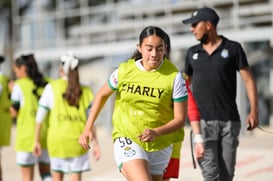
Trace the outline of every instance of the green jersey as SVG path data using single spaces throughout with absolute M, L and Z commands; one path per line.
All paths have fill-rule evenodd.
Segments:
M 8 146 L 10 143 L 11 130 L 12 122 L 12 118 L 9 111 L 9 106 L 10 108 L 11 104 L 9 97 L 8 82 L 9 81 L 8 77 L 4 75 L 0 75 L 0 83 L 2 87 L 2 91 L 0 95 L 0 116 L 1 114 L 0 121 L 0 147 L 4 146 Z
M 45 87 L 41 87 L 37 88 L 37 87 L 34 83 L 29 77 L 24 77 L 26 78 L 21 78 L 15 81 L 15 85 L 17 85 L 20 87 L 23 103 L 18 100 L 11 100 L 14 102 L 20 103 L 20 108 L 17 115 L 16 126 L 16 138 L 15 149 L 18 151 L 32 152 L 34 147 L 36 123 L 35 118 L 38 106 L 38 99 L 44 88 Z M 43 148 L 45 148 L 46 142 L 46 138 L 47 137 L 42 134 L 40 141 L 42 145 Z M 46 133 L 47 126 L 43 126 L 43 128 L 42 133 Z M 33 93 L 36 92 L 36 94 Z
M 88 152 L 83 148 L 82 148 L 78 142 L 80 136 L 84 129 L 85 125 L 87 119 L 86 112 L 90 104 L 93 99 L 93 95 L 90 88 L 86 86 L 81 86 L 81 94 L 79 102 L 79 106 L 70 106 L 67 101 L 63 98 L 63 94 L 65 91 L 68 83 L 67 80 L 62 79 L 58 79 L 50 83 L 53 92 L 54 102 L 49 115 L 48 145 L 48 148 L 50 157 L 65 158 L 77 157 Z
M 138 139 L 138 136 L 147 128 L 152 129 L 166 124 L 174 118 L 173 101 L 172 96 L 174 80 L 179 70 L 168 60 L 166 58 L 160 68 L 152 72 L 149 72 L 141 70 L 135 66 L 135 61 L 131 59 L 129 61 L 121 64 L 118 69 L 118 85 L 116 95 L 115 107 L 113 115 L 113 123 L 114 127 L 113 134 L 113 139 L 120 137 L 128 137 L 141 146 L 144 150 L 152 152 L 153 151 L 157 151 L 166 147 L 175 142 L 183 141 L 184 135 L 184 130 L 182 129 L 175 132 L 157 137 L 153 142 L 143 142 Z M 187 98 L 185 95 L 185 101 Z

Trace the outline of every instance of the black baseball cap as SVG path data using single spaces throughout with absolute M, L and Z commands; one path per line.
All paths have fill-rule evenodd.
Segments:
M 217 25 L 219 21 L 219 17 L 215 10 L 214 10 L 211 8 L 207 7 L 203 7 L 203 8 L 198 9 L 193 12 L 190 18 L 186 19 L 182 21 L 185 24 L 190 24 L 197 23 L 201 21 L 209 21 L 215 26 Z

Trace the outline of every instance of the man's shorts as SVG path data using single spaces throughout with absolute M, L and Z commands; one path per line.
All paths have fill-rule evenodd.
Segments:
M 36 163 L 40 163 L 49 164 L 50 162 L 48 154 L 48 151 L 46 150 L 42 150 L 42 152 L 41 156 L 37 157 L 31 152 L 16 152 L 16 163 L 21 166 L 32 166 L 36 164 Z
M 51 170 L 56 171 L 54 172 L 71 173 L 79 173 L 87 171 L 91 170 L 90 169 L 89 158 L 89 154 L 87 153 L 78 157 L 72 158 L 50 158 Z
M 138 159 L 144 159 L 148 161 L 150 167 L 150 171 L 152 175 L 163 175 L 163 173 L 167 166 L 171 155 L 172 149 L 172 145 L 159 151 L 152 152 L 148 152 L 146 151 L 137 144 L 132 141 L 128 138 L 122 137 L 115 139 L 114 146 L 114 155 L 117 165 L 121 171 L 123 163 L 133 160 Z

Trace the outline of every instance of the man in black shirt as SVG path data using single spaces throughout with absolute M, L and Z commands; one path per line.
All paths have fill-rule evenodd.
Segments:
M 200 113 L 201 119 L 202 135 L 204 140 L 205 154 L 203 158 L 199 160 L 199 164 L 202 170 L 202 174 L 205 181 L 232 181 L 234 174 L 236 159 L 236 152 L 239 141 L 238 139 L 241 127 L 240 118 L 236 103 L 236 72 L 239 72 L 245 84 L 251 108 L 246 123 L 251 130 L 257 127 L 258 123 L 257 91 L 255 82 L 244 51 L 238 42 L 232 41 L 223 36 L 217 34 L 217 25 L 219 21 L 219 17 L 213 9 L 205 7 L 196 10 L 191 17 L 182 21 L 185 24 L 191 24 L 191 31 L 200 43 L 189 48 L 187 52 L 184 73 L 184 77 L 191 82 L 193 94 L 196 100 Z

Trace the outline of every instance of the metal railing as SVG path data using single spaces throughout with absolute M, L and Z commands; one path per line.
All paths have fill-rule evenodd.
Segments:
M 133 3 L 130 1 L 123 1 L 119 3 L 113 3 L 109 2 L 104 5 L 90 6 L 86 6 L 86 0 L 82 0 L 77 8 L 66 9 L 63 1 L 58 1 L 59 3 L 54 11 L 45 11 L 39 1 L 34 0 L 36 10 L 23 16 L 19 16 L 16 12 L 16 0 L 14 0 L 14 30 L 17 36 L 14 41 L 14 48 L 16 52 L 28 51 L 30 50 L 48 53 L 52 52 L 56 54 L 56 49 L 61 49 L 68 48 L 77 50 L 79 46 L 92 48 L 99 47 L 103 43 L 107 43 L 107 51 L 115 46 L 116 42 L 131 42 L 136 40 L 140 31 L 144 26 L 151 25 L 156 25 L 164 28 L 172 37 L 176 37 L 180 39 L 185 39 L 188 33 L 188 27 L 182 25 L 181 20 L 189 16 L 192 11 L 197 8 L 206 5 L 214 7 L 219 13 L 221 20 L 219 24 L 219 30 L 228 32 L 232 31 L 234 36 L 242 31 L 257 30 L 255 39 L 262 37 L 267 36 L 268 40 L 272 40 L 273 32 L 272 20 L 273 18 L 273 0 L 264 0 L 260 1 L 250 0 L 188 0 L 162 0 L 157 3 L 153 1 L 145 1 L 145 4 L 137 3 Z M 74 25 L 65 26 L 66 22 L 76 17 L 79 21 Z M 259 28 L 262 28 L 265 34 L 259 35 Z M 91 53 L 86 56 L 93 57 Z M 47 26 L 50 22 L 52 26 Z M 92 46 L 95 44 L 99 46 Z

